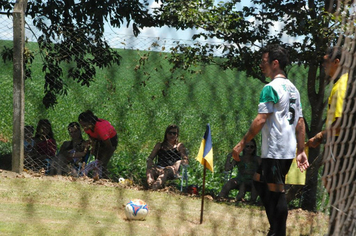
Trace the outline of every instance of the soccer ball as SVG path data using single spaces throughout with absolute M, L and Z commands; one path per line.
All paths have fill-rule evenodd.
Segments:
M 144 220 L 148 213 L 148 209 L 147 205 L 143 200 L 139 199 L 133 199 L 133 200 L 126 204 L 125 211 L 126 216 L 128 220 Z

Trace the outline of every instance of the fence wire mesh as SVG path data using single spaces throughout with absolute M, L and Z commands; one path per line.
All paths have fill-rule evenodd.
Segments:
M 39 36 L 35 29 L 28 24 L 26 28 L 26 52 L 33 53 L 35 62 L 31 65 L 32 77 L 25 81 L 25 157 L 24 166 L 26 170 L 48 175 L 59 174 L 80 177 L 86 175 L 95 178 L 103 175 L 116 181 L 120 178 L 130 179 L 141 184 L 145 182 L 146 160 L 155 142 L 161 140 L 166 126 L 171 123 L 178 123 L 182 130 L 180 138 L 186 144 L 192 159 L 196 155 L 203 131 L 205 122 L 213 122 L 216 128 L 213 132 L 216 170 L 215 177 L 221 175 L 220 183 L 211 183 L 211 196 L 216 195 L 224 181 L 223 167 L 226 155 L 238 139 L 247 129 L 256 113 L 259 93 L 264 84 L 252 78 L 245 78 L 244 74 L 234 71 L 221 70 L 218 66 L 200 66 L 193 75 L 183 71 L 171 71 L 167 61 L 169 49 L 177 43 L 189 44 L 193 41 L 166 38 L 167 35 L 154 37 L 136 37 L 108 32 L 105 37 L 111 46 L 118 49 L 122 56 L 121 64 L 107 69 L 97 69 L 97 75 L 90 87 L 83 87 L 75 81 L 65 79 L 73 65 L 63 65 L 63 77 L 65 81 L 65 96 L 60 96 L 54 109 L 46 109 L 43 105 L 43 88 L 45 84 L 42 71 L 41 52 L 34 42 Z M 344 64 L 344 69 L 349 71 L 349 81 L 341 132 L 339 138 L 326 143 L 323 157 L 324 173 L 318 168 L 313 170 L 325 179 L 332 179 L 327 188 L 330 198 L 322 201 L 325 190 L 321 182 L 318 182 L 319 211 L 329 213 L 327 203 L 331 205 L 329 230 L 336 230 L 334 235 L 355 235 L 355 188 L 355 132 L 355 97 L 354 62 L 354 47 L 345 51 L 348 64 Z M 98 117 L 108 119 L 116 130 L 119 137 L 117 147 L 109 163 L 102 169 L 102 163 L 92 162 L 98 155 L 95 151 L 95 144 L 87 142 L 89 139 L 79 125 L 76 130 L 77 137 L 70 128 L 70 124 L 78 121 L 79 114 L 88 109 L 93 110 Z M 2 110 L 0 140 L 1 168 L 11 170 L 12 114 L 12 63 L 1 62 L 1 101 L 0 110 Z M 0 42 L 2 58 L 9 57 L 8 50 L 12 48 L 12 17 L 0 16 Z M 312 115 L 307 96 L 307 81 L 303 79 L 308 73 L 304 70 L 291 72 L 291 79 L 300 91 L 303 99 L 304 116 L 308 119 Z M 296 234 L 289 229 L 289 235 L 319 235 L 315 228 L 326 226 L 322 215 L 308 231 L 302 230 Z M 196 184 L 201 177 L 197 164 L 191 164 L 188 170 L 190 184 Z M 184 134 L 184 129 L 198 131 Z M 294 201 L 301 201 L 299 195 Z M 202 104 L 202 100 L 206 101 L 207 105 Z M 355 31 L 350 27 L 350 33 Z M 256 235 L 261 231 L 255 230 Z M 321 231 L 326 234 L 326 229 Z M 350 25 L 353 19 L 349 19 Z M 259 217 L 264 214 L 260 212 Z
M 325 167 L 322 179 L 329 194 L 330 217 L 329 226 L 329 235 L 356 235 L 356 229 L 356 157 L 355 152 L 356 142 L 355 135 L 356 131 L 355 120 L 356 97 L 355 90 L 356 86 L 355 73 L 355 40 L 354 36 L 355 32 L 355 14 L 346 19 L 339 7 L 336 16 L 341 16 L 346 30 L 344 34 L 340 34 L 337 47 L 342 48 L 341 66 L 339 69 L 339 76 L 348 74 L 347 92 L 344 101 L 342 119 L 338 120 L 341 127 L 338 137 L 336 134 L 338 133 L 331 125 L 328 129 L 328 135 L 323 157 L 323 162 Z M 332 115 L 335 111 L 335 107 L 331 106 L 327 116 Z

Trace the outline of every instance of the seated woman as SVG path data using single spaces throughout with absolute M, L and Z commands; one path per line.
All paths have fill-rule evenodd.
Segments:
M 94 179 L 98 179 L 101 177 L 108 178 L 107 171 L 107 166 L 117 147 L 118 143 L 118 138 L 117 133 L 114 127 L 107 120 L 101 119 L 94 115 L 92 111 L 88 110 L 79 114 L 78 120 L 80 124 L 88 135 L 90 140 L 91 146 L 91 153 L 95 156 L 96 160 L 88 164 L 85 168 L 82 174 L 87 175 L 91 171 L 95 172 L 93 175 Z
M 57 147 L 52 128 L 50 121 L 47 119 L 41 119 L 38 123 L 36 128 L 36 132 L 34 138 L 34 146 L 31 155 L 29 155 L 32 160 L 29 160 L 31 164 L 31 168 L 36 171 L 44 168 L 48 170 L 47 168 L 53 157 L 55 156 Z
M 221 191 L 218 196 L 218 200 L 228 197 L 229 192 L 233 189 L 238 189 L 239 191 L 236 197 L 236 201 L 241 201 L 244 197 L 246 192 L 246 188 L 249 187 L 251 188 L 251 201 L 255 203 L 257 196 L 257 192 L 253 185 L 253 176 L 258 166 L 261 161 L 260 157 L 256 155 L 257 151 L 257 147 L 254 139 L 247 143 L 243 151 L 243 155 L 240 158 L 239 162 L 231 158 L 233 156 L 230 154 L 228 155 L 225 166 L 225 171 L 231 171 L 236 165 L 238 169 L 238 175 L 234 178 L 230 179 L 223 187 Z
M 166 129 L 163 142 L 156 144 L 152 151 L 147 160 L 147 169 L 146 173 L 148 186 L 155 190 L 163 187 L 165 183 L 168 179 L 174 179 L 179 172 L 180 165 L 188 165 L 188 157 L 184 145 L 178 141 L 179 131 L 178 126 L 174 125 L 169 125 Z M 158 159 L 156 165 L 153 160 L 157 157 Z
M 61 175 L 63 171 L 66 171 L 68 164 L 72 163 L 73 167 L 80 162 L 84 161 L 85 156 L 89 154 L 89 141 L 83 139 L 81 129 L 79 123 L 75 122 L 71 122 L 67 128 L 72 140 L 63 142 L 60 148 L 59 152 L 52 162 L 50 174 L 54 174 Z M 77 173 L 74 167 L 71 171 L 74 176 Z

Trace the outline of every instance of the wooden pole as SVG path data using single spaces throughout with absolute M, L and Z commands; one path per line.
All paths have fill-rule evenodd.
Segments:
M 24 46 L 25 38 L 24 25 L 25 21 L 24 18 L 24 14 L 27 4 L 27 0 L 18 0 L 15 5 L 13 15 L 13 30 L 14 34 L 13 39 L 13 126 L 12 161 L 12 171 L 19 173 L 23 172 L 24 150 Z
M 204 203 L 205 187 L 205 183 L 206 171 L 206 161 L 203 157 L 204 163 L 203 178 L 202 196 L 201 210 L 200 223 L 201 225 L 203 221 L 203 217 Z

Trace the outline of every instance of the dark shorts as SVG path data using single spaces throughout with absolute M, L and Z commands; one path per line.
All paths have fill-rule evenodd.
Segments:
M 285 177 L 288 172 L 290 167 L 293 160 L 294 159 L 290 159 L 284 160 L 278 159 L 262 158 L 262 161 L 257 170 L 256 173 L 259 174 L 259 179 L 254 178 L 256 179 L 255 180 L 269 184 L 283 185 L 284 187 L 285 181 Z
M 114 137 L 110 138 L 110 141 L 113 147 L 117 148 L 118 142 L 118 137 L 116 134 Z M 103 147 L 104 147 L 103 141 L 101 140 L 100 140 L 96 142 L 96 148 L 94 149 L 99 149 Z
M 96 145 L 96 150 L 99 152 L 95 155 L 96 159 L 97 159 L 101 161 L 104 167 L 106 167 L 110 159 L 114 153 L 113 151 L 109 156 L 104 157 L 103 158 L 101 153 L 105 152 L 106 147 L 103 145 L 103 141 L 99 141 Z M 110 139 L 112 146 L 115 147 L 115 151 L 116 150 L 118 143 L 118 136 L 116 135 Z
M 116 134 L 115 136 L 110 139 L 112 146 L 115 146 L 113 147 L 117 148 L 118 142 L 118 135 Z

